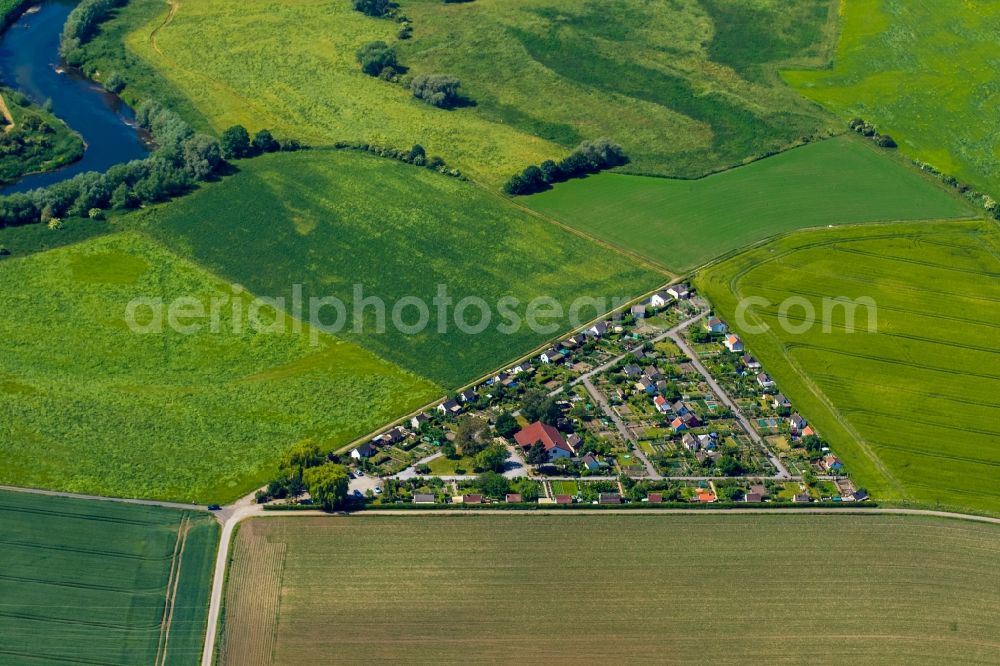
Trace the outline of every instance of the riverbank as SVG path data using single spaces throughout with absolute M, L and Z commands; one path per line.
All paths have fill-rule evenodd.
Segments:
M 0 105 L 4 121 L 3 131 L 0 135 L 0 185 L 8 185 L 28 176 L 49 172 L 58 169 L 82 159 L 85 153 L 85 145 L 83 139 L 63 122 L 43 107 L 33 103 L 20 93 L 5 87 L 0 87 Z
M 71 0 L 47 0 L 36 4 L 19 2 L 16 9 L 4 15 L 10 21 L 0 38 L 0 85 L 17 92 L 30 102 L 36 116 L 51 129 L 25 142 L 31 150 L 22 148 L 6 169 L 0 166 L 0 194 L 10 194 L 47 186 L 87 171 L 103 172 L 114 165 L 148 156 L 149 148 L 136 128 L 132 111 L 120 98 L 106 91 L 78 71 L 68 68 L 59 58 L 59 41 L 63 26 L 76 3 Z M 16 118 L 18 110 L 5 93 L 8 105 Z M 72 142 L 67 138 L 76 135 Z

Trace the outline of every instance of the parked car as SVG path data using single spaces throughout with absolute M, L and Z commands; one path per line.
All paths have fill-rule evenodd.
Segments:
M 211 504 L 206 508 L 211 511 L 217 511 L 221 510 L 222 507 L 218 504 Z

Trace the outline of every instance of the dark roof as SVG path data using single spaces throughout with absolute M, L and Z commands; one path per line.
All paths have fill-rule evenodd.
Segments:
M 413 503 L 435 503 L 435 496 L 432 494 L 421 493 L 413 494 Z
M 745 502 L 754 503 L 760 503 L 762 500 L 762 496 L 758 493 L 751 492 L 746 494 L 744 498 Z
M 556 495 L 555 500 L 556 504 L 572 504 L 572 496 L 568 495 Z
M 463 503 L 470 504 L 477 504 L 482 503 L 483 499 L 482 495 L 478 494 L 467 494 L 463 496 Z
M 619 494 L 615 493 L 601 493 L 599 497 L 599 504 L 621 504 L 621 498 Z

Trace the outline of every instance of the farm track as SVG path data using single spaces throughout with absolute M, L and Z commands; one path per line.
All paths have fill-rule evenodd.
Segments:
M 182 518 L 179 526 L 167 582 L 163 616 L 161 622 L 155 661 L 154 666 L 165 666 L 172 622 L 176 601 L 185 546 L 191 525 L 190 517 L 185 514 Z

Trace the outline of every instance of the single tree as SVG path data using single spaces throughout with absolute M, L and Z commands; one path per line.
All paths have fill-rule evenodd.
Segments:
M 345 466 L 327 463 L 322 465 L 306 469 L 303 477 L 303 481 L 308 489 L 313 501 L 318 503 L 326 510 L 330 510 L 342 504 L 346 498 L 349 485 L 349 474 Z
M 221 137 L 220 142 L 224 158 L 229 159 L 238 159 L 247 156 L 250 151 L 250 137 L 246 128 L 240 125 L 235 125 L 224 131 Z

